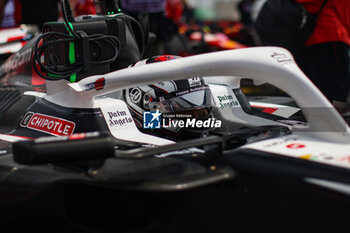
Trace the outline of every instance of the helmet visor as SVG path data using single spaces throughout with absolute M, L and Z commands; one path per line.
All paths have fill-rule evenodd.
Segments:
M 156 99 L 153 99 L 150 103 L 150 109 L 158 109 L 162 113 L 176 113 L 187 112 L 191 110 L 212 107 L 211 98 L 211 92 L 207 86 L 203 86 L 192 90 L 181 91 L 173 93 L 167 94 Z

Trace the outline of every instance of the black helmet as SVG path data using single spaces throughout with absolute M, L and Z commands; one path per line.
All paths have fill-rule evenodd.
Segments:
M 180 140 L 199 137 L 203 136 L 215 128 L 215 120 L 212 116 L 212 99 L 210 90 L 201 77 L 196 77 L 187 79 L 161 82 L 149 85 L 131 88 L 123 91 L 123 96 L 133 116 L 137 126 L 144 132 L 150 133 L 173 140 Z M 134 63 L 131 67 L 157 62 L 176 59 L 181 57 L 164 55 L 150 58 Z M 153 117 L 147 121 L 147 114 L 153 114 Z M 157 120 L 155 125 L 151 124 L 150 120 Z M 161 114 L 161 117 L 157 117 Z

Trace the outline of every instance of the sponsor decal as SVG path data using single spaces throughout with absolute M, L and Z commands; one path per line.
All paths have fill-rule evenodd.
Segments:
M 100 106 L 103 115 L 106 123 L 112 136 L 118 139 L 154 145 L 165 145 L 172 144 L 175 142 L 147 134 L 145 134 L 139 131 L 135 124 L 131 114 L 125 102 L 121 100 L 108 98 L 96 100 L 98 106 Z
M 122 126 L 126 124 L 129 124 L 133 122 L 132 117 L 125 111 L 108 111 L 107 113 L 108 117 L 108 121 L 107 122 L 109 126 L 109 127 Z
M 209 88 L 206 86 L 201 86 L 197 87 L 194 87 L 183 91 L 179 91 L 174 94 L 177 96 L 179 96 L 194 92 L 203 90 L 207 90 Z
M 188 79 L 188 80 L 190 87 L 194 87 L 203 85 L 202 84 L 201 81 L 199 77 L 196 77 L 192 78 Z
M 210 89 L 212 93 L 215 104 L 215 106 L 220 108 L 223 109 L 237 107 L 241 106 L 237 98 L 233 92 L 230 87 L 226 86 L 214 85 L 209 85 Z
M 27 112 L 23 119 L 22 120 L 20 124 L 20 126 L 25 127 L 26 127 L 34 114 L 33 112 Z
M 331 155 L 333 154 L 322 152 L 318 152 L 320 153 L 313 154 L 311 158 L 313 160 L 328 161 L 334 161 L 336 160 L 335 156 Z
M 96 79 L 95 85 L 95 89 L 98 90 L 102 90 L 104 88 L 105 84 L 105 78 L 101 78 L 97 80 Z
M 85 85 L 85 91 L 91 90 L 94 89 L 95 85 L 95 83 L 89 83 Z
M 105 78 L 102 78 L 98 79 L 94 82 L 86 84 L 85 85 L 85 89 L 83 90 L 88 91 L 93 89 L 98 90 L 102 90 L 104 88 L 105 84 Z
M 20 124 L 21 127 L 26 127 L 30 129 L 50 134 L 56 136 L 70 136 L 74 131 L 75 127 L 75 123 L 64 119 L 46 115 L 37 113 L 29 112 L 24 116 L 24 117 Z
M 309 153 L 311 154 L 307 154 L 299 156 L 297 157 L 299 158 L 307 160 L 320 161 L 335 161 L 335 157 L 327 153 L 317 153 L 313 154 Z
M 350 163 L 350 155 L 346 156 L 345 156 L 338 159 L 339 163 L 340 162 Z
M 265 141 L 261 141 L 245 145 L 241 148 L 252 149 L 262 151 L 269 153 L 282 155 L 311 161 L 312 162 L 318 162 L 338 166 L 350 168 L 350 157 L 349 153 L 350 149 L 350 145 L 348 144 L 330 143 L 306 137 L 295 136 L 290 137 L 290 136 L 277 139 L 269 139 Z
M 293 63 L 293 59 L 288 55 L 284 53 L 279 53 L 275 52 L 271 54 L 271 57 L 279 63 L 282 64 L 286 64 Z
M 129 96 L 130 98 L 133 103 L 137 103 L 140 102 L 140 101 L 142 97 L 142 91 L 138 88 L 134 88 L 130 91 Z
M 303 144 L 297 143 L 294 143 L 286 145 L 287 148 L 292 149 L 299 149 L 307 147 Z
M 229 95 L 220 95 L 216 96 L 217 99 L 221 109 L 226 108 L 231 108 L 237 106 L 239 106 L 238 100 L 234 97 L 232 95 L 228 94 Z
M 308 160 L 311 160 L 312 156 L 311 154 L 305 154 L 307 155 L 302 155 L 297 158 Z
M 278 139 L 272 140 L 262 144 L 262 147 L 265 148 L 270 148 L 278 146 L 291 141 L 297 141 L 297 138 L 295 137 L 286 137 L 288 138 Z

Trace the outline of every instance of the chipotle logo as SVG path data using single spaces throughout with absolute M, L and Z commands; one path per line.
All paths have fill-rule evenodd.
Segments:
M 64 119 L 50 116 L 42 114 L 30 112 L 28 112 L 23 119 L 20 125 L 23 127 L 27 127 L 27 128 L 46 133 L 57 136 L 70 136 L 74 131 L 75 127 L 75 123 Z

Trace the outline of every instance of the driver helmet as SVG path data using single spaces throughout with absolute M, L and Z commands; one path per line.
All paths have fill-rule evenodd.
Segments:
M 212 111 L 212 97 L 208 85 L 205 84 L 203 78 L 199 77 L 194 77 L 189 79 L 165 81 L 153 84 L 131 88 L 123 91 L 123 97 L 128 106 L 136 124 L 141 131 L 176 141 L 206 136 L 211 131 L 215 129 Z M 155 112 L 160 113 L 160 128 L 147 129 L 144 124 L 145 113 Z M 163 55 L 139 61 L 129 66 L 132 67 L 181 58 L 177 56 Z M 198 125 L 197 121 L 201 121 Z

